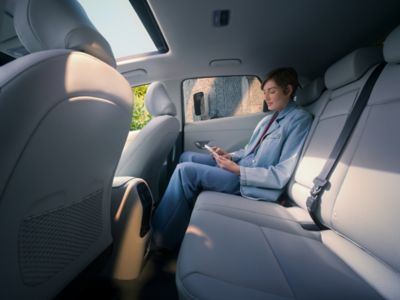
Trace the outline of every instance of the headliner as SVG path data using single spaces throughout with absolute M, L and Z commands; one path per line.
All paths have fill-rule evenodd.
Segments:
M 119 68 L 134 85 L 157 80 L 223 75 L 252 74 L 262 77 L 273 68 L 281 66 L 293 66 L 303 76 L 311 78 L 321 75 L 335 61 L 358 47 L 382 44 L 385 37 L 400 22 L 400 0 L 366 0 L 362 1 L 314 0 L 249 0 L 245 1 L 219 0 L 149 0 L 149 4 L 170 49 L 169 53 L 130 58 L 119 62 Z M 215 9 L 227 9 L 231 10 L 230 23 L 227 27 L 212 27 L 212 14 Z M 223 67 L 210 67 L 209 62 L 216 59 L 240 59 L 243 64 Z M 138 69 L 143 69 L 132 73 L 128 72 Z

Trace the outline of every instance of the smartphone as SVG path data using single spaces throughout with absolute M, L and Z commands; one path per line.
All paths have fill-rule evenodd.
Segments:
M 218 155 L 211 147 L 206 144 L 204 146 L 205 149 L 209 151 L 209 152 L 213 154 Z

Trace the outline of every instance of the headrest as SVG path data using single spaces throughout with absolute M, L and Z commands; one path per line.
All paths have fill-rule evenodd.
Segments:
M 398 26 L 388 35 L 384 43 L 383 52 L 385 61 L 389 63 L 400 63 L 400 26 Z
M 0 3 L 2 2 L 6 4 L 3 5 L 4 11 L 5 13 L 10 15 L 13 16 L 14 14 L 16 3 L 18 1 L 14 0 L 2 0 Z
M 146 94 L 145 99 L 145 105 L 150 114 L 154 116 L 168 115 L 175 116 L 176 114 L 176 109 L 174 104 L 168 95 L 166 90 L 164 86 L 161 82 L 153 82 L 149 87 Z
M 297 91 L 296 96 L 296 103 L 301 106 L 307 105 L 312 103 L 318 99 L 318 98 L 322 93 L 325 88 L 325 86 L 324 81 L 322 77 L 319 77 L 314 80 L 303 88 L 299 88 Z
M 325 84 L 328 89 L 335 89 L 355 81 L 361 77 L 369 68 L 383 60 L 382 53 L 382 49 L 379 47 L 367 47 L 358 49 L 352 52 L 338 61 L 330 67 L 328 69 L 325 74 Z
M 81 5 L 76 0 L 18 0 L 16 6 L 14 13 L 14 26 L 20 41 L 29 52 L 33 52 L 51 49 L 71 49 L 87 53 L 96 57 L 115 68 L 116 64 L 110 45 L 91 23 Z

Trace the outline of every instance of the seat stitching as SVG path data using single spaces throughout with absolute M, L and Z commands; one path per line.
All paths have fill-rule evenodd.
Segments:
M 236 221 L 244 222 L 251 225 L 261 228 L 268 228 L 268 229 L 280 232 L 294 236 L 304 238 L 318 242 L 322 242 L 321 241 L 311 237 L 301 235 L 296 233 L 292 233 L 281 229 L 278 229 L 272 228 L 268 226 L 264 226 L 258 225 L 246 220 L 239 219 L 226 215 L 225 215 L 222 213 L 217 212 L 207 209 L 202 209 L 200 210 L 212 213 L 228 218 L 232 219 Z M 303 231 L 307 232 L 306 230 Z
M 298 224 L 298 223 L 296 220 L 284 217 L 278 217 L 273 215 L 265 214 L 258 212 L 253 211 L 245 209 L 241 209 L 233 207 L 227 207 L 222 205 L 214 204 L 210 204 L 210 206 L 219 207 L 229 209 L 236 211 L 243 211 L 248 213 L 272 218 L 290 222 Z M 203 210 L 212 211 L 212 210 L 208 208 L 198 207 L 194 210 L 198 211 Z M 224 213 L 218 212 L 219 213 L 223 215 L 225 215 Z
M 182 279 L 179 279 L 181 283 L 180 285 L 181 287 L 187 295 L 193 299 L 201 299 L 195 296 L 190 292 L 188 290 L 185 286 L 184 282 L 183 281 L 186 276 L 187 278 L 186 274 Z M 177 283 L 177 288 L 179 284 L 180 283 Z M 190 274 L 189 272 L 188 276 Z
M 257 226 L 261 232 L 262 235 L 269 246 L 271 250 L 272 254 L 273 254 L 276 261 L 282 272 L 283 276 L 284 276 L 289 287 L 292 292 L 293 295 L 295 299 L 297 298 L 295 293 L 290 283 L 289 279 L 286 274 L 279 260 L 276 255 L 274 250 L 265 233 L 261 228 L 262 227 Z
M 379 106 L 395 103 L 399 102 L 399 97 L 397 96 L 392 96 L 394 97 L 390 97 L 377 103 L 366 104 L 368 105 L 365 107 L 370 107 Z
M 350 112 L 343 112 L 345 113 L 341 113 L 334 115 L 320 118 L 319 121 L 320 119 L 320 124 L 321 122 L 322 121 L 329 120 L 335 118 L 346 116 L 350 115 Z M 345 124 L 340 124 L 343 125 Z
M 223 282 L 230 285 L 236 286 L 242 288 L 256 291 L 264 294 L 271 295 L 275 295 L 281 297 L 287 298 L 287 297 L 274 293 L 267 292 L 259 289 L 258 288 L 248 287 L 225 280 L 221 278 L 218 278 L 214 276 L 200 272 L 196 271 L 194 271 L 186 274 L 186 275 L 181 278 L 181 281 L 185 280 L 188 277 L 192 275 L 197 275 L 195 274 L 201 275 L 205 277 L 208 277 L 215 280 Z

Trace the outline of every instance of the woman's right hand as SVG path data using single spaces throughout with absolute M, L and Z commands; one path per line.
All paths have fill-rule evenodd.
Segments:
M 231 155 L 223 149 L 215 146 L 211 147 L 217 154 L 228 159 L 231 159 Z

